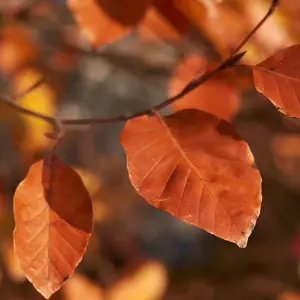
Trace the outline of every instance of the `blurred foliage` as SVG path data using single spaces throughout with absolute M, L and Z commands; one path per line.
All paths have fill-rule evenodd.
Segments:
M 239 104 L 234 106 L 234 123 L 242 137 L 250 144 L 264 179 L 264 197 L 261 216 L 247 248 L 243 250 L 209 235 L 149 206 L 137 196 L 130 184 L 126 172 L 124 154 L 117 138 L 123 123 L 94 126 L 69 126 L 58 149 L 59 155 L 79 172 L 86 184 L 93 200 L 95 219 L 94 233 L 85 258 L 65 288 L 51 298 L 59 300 L 89 299 L 105 299 L 113 288 L 119 294 L 125 289 L 137 294 L 124 299 L 146 299 L 147 291 L 157 289 L 152 299 L 180 300 L 207 299 L 270 299 L 291 300 L 299 298 L 300 218 L 300 192 L 298 174 L 300 170 L 300 122 L 277 113 L 274 107 L 254 90 L 249 75 L 229 72 L 209 84 L 217 84 L 220 80 L 239 92 Z M 150 12 L 144 24 L 123 38 L 93 50 L 76 25 L 64 0 L 12 0 L 0 2 L 0 87 L 3 92 L 19 95 L 43 75 L 47 77 L 46 83 L 19 100 L 23 105 L 44 113 L 72 118 L 99 116 L 114 116 L 138 111 L 163 101 L 170 92 L 170 81 L 185 57 L 195 56 L 202 60 L 213 64 L 226 56 L 251 29 L 268 9 L 269 0 L 241 0 L 205 1 L 175 0 L 176 7 L 191 23 L 178 34 L 154 11 Z M 23 277 L 13 253 L 12 236 L 13 225 L 12 196 L 16 186 L 25 175 L 32 162 L 48 153 L 51 142 L 43 135 L 49 130 L 48 125 L 38 120 L 20 115 L 0 102 L 0 257 L 0 300 L 33 300 L 42 298 Z M 296 0 L 284 0 L 276 13 L 245 46 L 248 52 L 244 60 L 249 63 L 257 63 L 281 48 L 300 42 L 300 2 Z M 181 73 L 180 84 L 202 69 L 197 70 L 188 69 Z M 215 92 L 211 97 L 224 99 L 223 92 Z M 160 34 L 158 24 L 165 26 Z M 109 296 L 116 300 L 121 296 Z M 162 40 L 166 36 L 174 39 Z

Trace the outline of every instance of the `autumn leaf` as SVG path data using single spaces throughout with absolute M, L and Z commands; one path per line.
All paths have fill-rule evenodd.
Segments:
M 175 7 L 189 20 L 192 25 L 204 35 L 207 39 L 211 41 L 215 48 L 221 53 L 223 57 L 227 57 L 235 46 L 243 39 L 247 31 L 244 20 L 244 16 L 237 12 L 226 0 L 221 3 L 214 3 L 214 10 L 218 12 L 212 18 L 212 14 L 207 12 L 207 8 L 203 4 L 204 1 L 194 0 L 173 0 Z
M 272 56 L 256 66 L 253 66 L 254 82 L 256 89 L 270 100 L 279 111 L 291 117 L 300 117 L 300 73 L 298 68 L 300 59 L 300 45 L 295 45 L 279 51 Z
M 92 206 L 90 198 L 79 175 L 61 161 L 58 157 L 41 160 L 32 165 L 26 177 L 19 185 L 14 196 L 14 215 L 16 224 L 14 235 L 15 250 L 22 269 L 29 280 L 44 297 L 48 298 L 62 286 L 65 281 L 74 271 L 86 250 L 92 230 Z
M 25 133 L 20 147 L 27 152 L 34 153 L 42 150 L 46 148 L 50 145 L 51 141 L 50 139 L 45 138 L 44 134 L 52 130 L 52 125 L 42 120 L 24 115 L 20 115 L 25 125 Z M 52 116 L 55 114 L 55 106 L 56 94 L 53 88 L 48 84 L 46 83 L 41 85 L 17 100 L 17 103 L 29 109 Z M 25 68 L 14 76 L 12 84 L 13 94 L 18 95 L 23 93 L 43 78 L 43 74 L 39 70 L 31 68 Z
M 64 286 L 63 291 L 65 300 L 80 300 L 84 299 L 91 300 L 100 300 L 105 299 L 104 297 L 104 293 L 100 286 L 97 285 L 84 276 L 79 274 L 74 274 L 70 279 Z
M 67 4 L 80 28 L 87 39 L 94 47 L 98 47 L 106 43 L 111 42 L 121 37 L 127 33 L 142 20 L 151 1 L 152 0 L 125 0 L 121 1 L 117 0 L 68 0 Z
M 0 72 L 6 75 L 10 75 L 14 72 L 18 70 L 25 65 L 35 60 L 38 54 L 38 48 L 33 39 L 32 34 L 26 26 L 17 23 L 4 27 L 0 32 L 1 39 L 0 42 Z
M 150 39 L 158 39 L 177 40 L 181 38 L 183 34 L 187 32 L 189 27 L 189 23 L 187 19 L 174 7 L 173 3 L 167 0 L 154 0 L 154 5 L 148 9 L 144 19 L 138 27 L 138 32 L 144 37 Z
M 185 110 L 166 117 L 161 117 L 157 114 L 152 117 L 146 116 L 138 117 L 127 122 L 121 134 L 121 142 L 124 146 L 127 157 L 127 166 L 131 182 L 137 191 L 147 202 L 156 207 L 162 209 L 183 220 L 204 229 L 217 236 L 235 243 L 240 247 L 246 247 L 248 238 L 254 227 L 260 212 L 261 198 L 261 177 L 254 164 L 254 158 L 247 144 L 239 138 L 230 124 L 210 114 L 195 110 Z
M 130 270 L 129 274 L 126 274 L 109 289 L 106 295 L 106 300 L 122 300 L 126 299 L 135 300 L 161 300 L 165 292 L 167 285 L 167 273 L 165 267 L 160 262 L 150 260 L 145 262 L 134 270 Z
M 237 89 L 232 85 L 227 84 L 226 79 L 216 78 L 217 79 L 212 79 L 172 104 L 171 107 L 176 111 L 184 109 L 195 108 L 215 115 L 226 120 L 230 120 L 237 114 L 239 107 L 239 94 Z M 189 54 L 180 61 L 169 83 L 169 98 L 177 94 L 192 80 L 207 70 L 207 63 L 205 59 L 198 55 L 194 54 Z

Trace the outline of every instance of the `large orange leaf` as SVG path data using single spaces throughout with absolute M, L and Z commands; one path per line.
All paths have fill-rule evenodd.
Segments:
M 221 77 L 218 78 L 214 78 L 210 80 L 171 105 L 173 109 L 177 111 L 183 109 L 195 108 L 215 115 L 226 120 L 230 120 L 237 114 L 239 107 L 239 93 L 238 89 L 226 82 L 226 78 L 222 79 Z M 199 55 L 193 54 L 189 54 L 180 61 L 169 83 L 169 96 L 171 97 L 177 94 L 192 80 L 197 77 L 200 73 L 204 73 L 209 67 L 205 59 Z
M 241 247 L 245 247 L 260 212 L 261 198 L 261 178 L 259 172 L 254 165 L 254 158 L 247 144 L 237 136 L 230 124 L 210 114 L 196 110 L 185 110 L 166 117 L 160 117 L 158 114 L 152 117 L 144 116 L 129 120 L 122 131 L 121 140 L 127 155 L 127 166 L 131 182 L 139 194 L 149 203 L 158 208 L 162 209 L 187 222 L 200 227 L 222 238 L 236 243 Z
M 253 67 L 254 81 L 255 86 L 258 91 L 271 100 L 271 101 L 279 111 L 289 116 L 300 118 L 300 72 L 299 68 L 300 58 L 300 45 L 295 45 L 279 51 L 269 58 L 257 65 Z
M 14 196 L 14 213 L 16 225 L 14 236 L 15 250 L 22 269 L 27 277 L 44 297 L 48 298 L 62 286 L 65 281 L 74 271 L 86 250 L 92 230 L 92 206 L 90 198 L 79 175 L 55 156 L 53 158 L 39 161 L 32 165 L 25 179 L 19 185 Z
M 76 21 L 91 44 L 96 47 L 119 38 L 130 31 L 132 27 L 137 25 L 143 18 L 148 7 L 152 0 L 73 0 L 68 0 L 67 3 L 69 8 L 72 12 Z

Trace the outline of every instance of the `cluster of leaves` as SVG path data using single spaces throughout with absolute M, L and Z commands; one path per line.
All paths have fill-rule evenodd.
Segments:
M 198 57 L 188 56 L 177 69 L 170 84 L 169 91 L 170 98 L 149 110 L 130 116 L 101 119 L 58 119 L 50 115 L 35 112 L 24 102 L 12 102 L 10 97 L 3 98 L 3 102 L 37 121 L 46 123 L 48 127 L 42 129 L 54 146 L 49 156 L 33 164 L 26 177 L 17 188 L 14 198 L 14 213 L 16 224 L 14 235 L 15 250 L 24 273 L 42 295 L 47 298 L 57 291 L 72 274 L 85 253 L 93 226 L 93 215 L 90 195 L 77 172 L 63 163 L 55 154 L 56 146 L 63 137 L 63 127 L 67 125 L 93 124 L 126 121 L 120 139 L 126 153 L 129 178 L 136 191 L 150 204 L 226 240 L 236 243 L 239 247 L 244 248 L 259 216 L 261 203 L 261 177 L 248 144 L 238 135 L 230 121 L 236 112 L 239 104 L 236 93 L 224 79 L 218 76 L 220 72 L 230 68 L 253 70 L 254 85 L 258 91 L 270 99 L 279 111 L 291 117 L 300 118 L 299 101 L 300 97 L 298 64 L 300 44 L 281 50 L 257 65 L 238 64 L 246 53 L 239 51 L 272 13 L 279 1 L 274 1 L 267 14 L 249 35 L 224 62 L 206 64 Z M 204 1 L 192 0 L 168 0 L 87 1 L 69 0 L 68 5 L 84 35 L 95 48 L 119 38 L 134 28 L 142 35 L 151 38 L 178 40 L 184 35 L 190 23 L 196 25 L 200 16 L 207 13 Z M 19 67 L 33 52 L 22 52 L 24 57 L 18 56 L 20 60 L 1 64 L 9 72 L 16 69 L 15 64 Z M 175 112 L 163 117 L 158 110 L 168 106 Z M 31 85 L 25 82 L 20 88 L 15 88 L 21 96 Z M 49 125 L 53 125 L 54 133 L 48 133 Z M 43 86 L 41 81 L 36 87 L 36 93 Z M 214 80 L 218 85 L 209 86 Z M 223 92 L 226 98 L 219 100 Z M 38 126 L 34 122 L 29 126 Z

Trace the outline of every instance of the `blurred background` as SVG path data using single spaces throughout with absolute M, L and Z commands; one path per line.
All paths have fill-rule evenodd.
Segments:
M 69 126 L 57 150 L 58 155 L 81 175 L 92 197 L 94 209 L 94 232 L 87 251 L 74 276 L 50 299 L 63 300 L 164 300 L 274 299 L 281 300 L 300 300 L 300 121 L 280 114 L 269 101 L 254 90 L 251 73 L 245 69 L 235 68 L 220 75 L 164 111 L 168 113 L 187 107 L 202 108 L 234 123 L 238 132 L 250 145 L 263 178 L 263 201 L 261 214 L 246 249 L 240 249 L 235 245 L 208 234 L 148 205 L 137 195 L 128 178 L 124 151 L 119 142 L 119 134 L 124 124 L 119 123 L 91 126 Z M 226 57 L 267 11 L 271 1 L 257 0 L 174 0 L 164 13 L 155 9 L 149 9 L 144 19 L 123 37 L 94 49 L 85 37 L 64 0 L 0 0 L 0 87 L 3 92 L 18 95 L 45 76 L 45 83 L 34 91 L 17 100 L 20 104 L 37 111 L 60 117 L 76 118 L 117 116 L 121 114 L 131 114 L 159 103 L 179 91 L 190 80 Z M 0 300 L 37 300 L 42 298 L 27 280 L 19 267 L 13 249 L 12 236 L 14 225 L 12 210 L 12 199 L 15 188 L 26 174 L 31 163 L 47 154 L 53 142 L 43 135 L 51 130 L 48 123 L 19 114 L 0 102 Z M 248 51 L 243 63 L 255 64 L 271 55 L 277 50 L 300 42 L 300 0 L 283 0 L 278 10 L 245 46 Z M 181 18 L 188 23 L 184 28 L 179 26 Z M 171 19 L 167 13 L 176 10 Z

